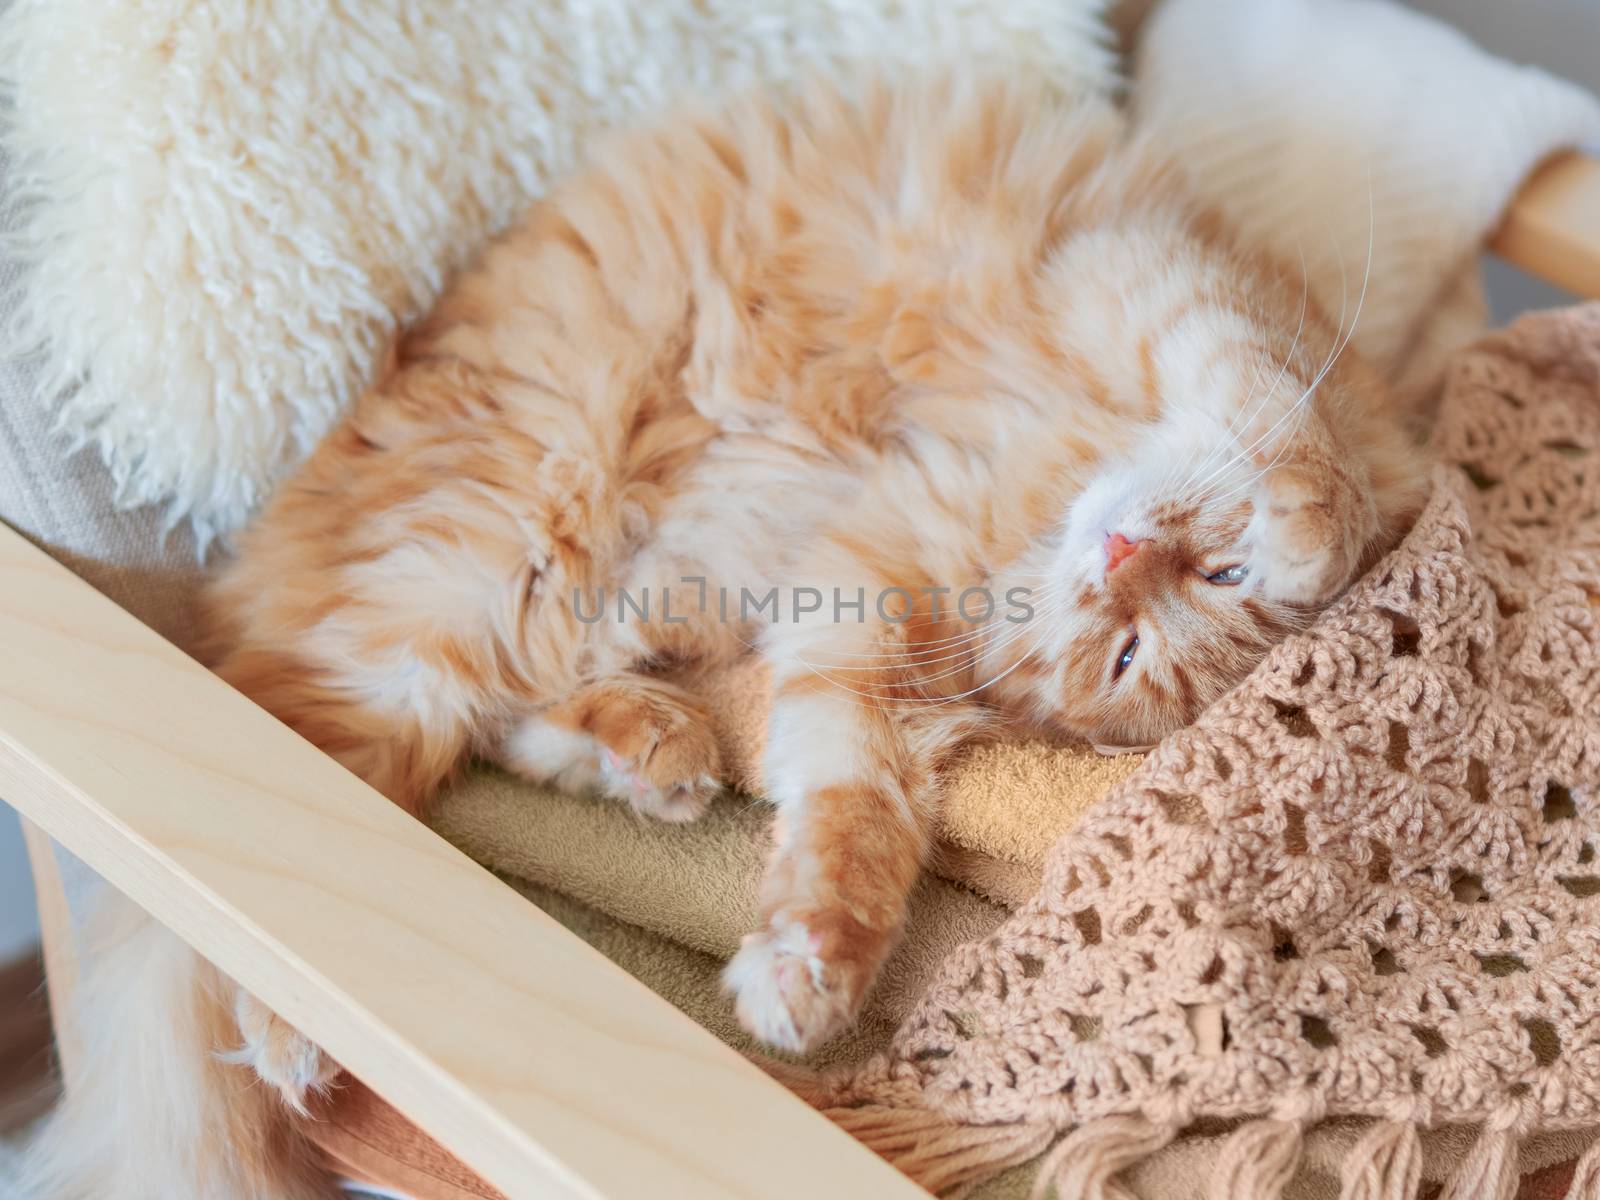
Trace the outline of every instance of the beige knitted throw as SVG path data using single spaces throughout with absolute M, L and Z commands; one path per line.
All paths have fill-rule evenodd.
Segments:
M 786 1078 L 840 1123 L 934 1191 L 955 1192 L 1060 1140 L 1040 1180 L 1064 1200 L 1125 1196 L 1113 1175 L 1199 1118 L 1251 1117 L 1228 1142 L 1206 1194 L 1216 1200 L 1275 1198 L 1293 1170 L 1307 1124 L 1340 1114 L 1378 1117 L 1347 1164 L 1348 1200 L 1402 1200 L 1416 1193 L 1419 1125 L 1474 1122 L 1484 1129 L 1445 1200 L 1511 1200 L 1519 1137 L 1532 1130 L 1600 1124 L 1600 517 L 1600 304 L 1527 318 L 1457 357 L 1433 435 L 1439 459 L 1430 503 L 1405 542 L 1304 634 L 1281 645 L 1243 686 L 1162 745 L 1051 851 L 1042 890 L 989 939 L 956 952 L 884 1055 L 845 1075 Z M 1572 1195 L 1600 1199 L 1600 1153 L 1590 1152 Z

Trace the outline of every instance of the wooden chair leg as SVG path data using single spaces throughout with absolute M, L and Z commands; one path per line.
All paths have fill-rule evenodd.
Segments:
M 74 1025 L 73 997 L 78 975 L 78 962 L 72 921 L 53 843 L 39 827 L 24 817 L 21 824 L 33 874 L 39 914 L 48 995 L 57 1051 L 64 1087 L 70 1088 L 82 1067 L 83 1057 L 78 1032 Z

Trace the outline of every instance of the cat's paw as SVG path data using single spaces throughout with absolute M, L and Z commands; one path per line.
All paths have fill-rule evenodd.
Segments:
M 603 791 L 648 815 L 672 823 L 683 823 L 699 819 L 720 787 L 720 762 L 716 743 L 706 727 L 691 725 L 658 731 L 640 748 L 628 755 L 602 743 L 600 750 L 600 773 Z
M 1328 602 L 1351 581 L 1375 518 L 1355 504 L 1347 489 L 1312 468 L 1289 466 L 1267 471 L 1258 485 L 1247 540 L 1252 544 L 1251 571 L 1258 577 L 1261 594 L 1267 599 L 1290 604 L 1319 606 Z
M 314 1044 L 241 987 L 235 994 L 235 1016 L 242 1043 L 238 1048 L 223 1055 L 226 1061 L 248 1066 L 266 1083 L 276 1089 L 289 1107 L 302 1115 L 307 1112 L 307 1098 L 313 1093 L 325 1090 L 339 1073 L 339 1067 Z
M 515 726 L 501 748 L 500 761 L 521 775 L 571 791 L 598 792 L 627 803 L 639 812 L 669 822 L 689 822 L 701 816 L 721 785 L 720 753 L 707 716 L 694 699 L 677 688 L 644 677 L 625 676 L 594 683 Z
M 803 1054 L 825 1043 L 852 1025 L 862 1003 L 866 980 L 848 965 L 829 961 L 821 954 L 821 940 L 802 922 L 779 922 L 761 932 L 745 936 L 741 948 L 724 970 L 724 984 L 735 994 L 737 1018 L 745 1029 L 771 1046 Z

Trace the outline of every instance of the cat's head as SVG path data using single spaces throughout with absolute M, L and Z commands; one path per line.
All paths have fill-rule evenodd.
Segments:
M 1115 408 L 1146 413 L 1085 472 L 1051 531 L 1028 551 L 1017 581 L 1033 591 L 1032 630 L 999 670 L 1013 669 L 999 686 L 1045 723 L 1101 743 L 1141 747 L 1184 725 L 1246 676 L 1274 644 L 1307 624 L 1392 543 L 1420 506 L 1424 472 L 1418 443 L 1388 391 L 1348 345 L 1348 326 L 1317 311 L 1299 277 L 1190 240 L 1146 247 L 1149 263 L 1096 246 L 1093 267 L 1085 258 L 1052 264 L 1063 277 L 1051 311 L 1067 361 L 1091 361 L 1102 400 Z M 1106 287 L 1123 297 L 1111 318 L 1106 315 Z

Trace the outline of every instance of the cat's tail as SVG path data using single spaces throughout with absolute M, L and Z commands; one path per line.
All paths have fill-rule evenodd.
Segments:
M 324 1200 L 338 1193 L 292 1125 L 282 1099 L 247 1067 L 230 1064 L 223 1056 L 241 1041 L 233 1015 L 234 984 L 179 939 L 122 896 L 108 896 L 89 922 L 72 1011 L 82 1058 L 64 1098 L 29 1147 L 24 1159 L 21 1196 L 33 1200 Z

